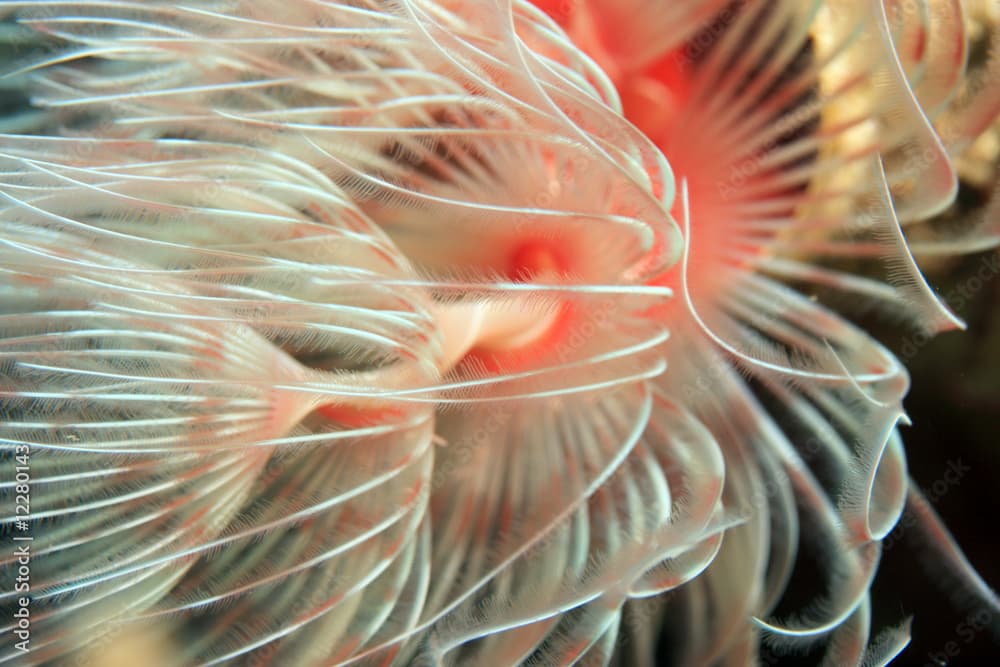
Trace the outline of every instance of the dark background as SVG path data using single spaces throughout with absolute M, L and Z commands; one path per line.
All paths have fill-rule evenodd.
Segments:
M 952 297 L 951 304 L 968 325 L 968 331 L 943 333 L 915 351 L 898 339 L 892 349 L 903 358 L 912 375 L 912 387 L 904 405 L 914 425 L 902 429 L 912 479 L 921 487 L 974 566 L 994 590 L 1000 588 L 1000 414 L 1000 276 L 994 270 L 997 257 L 984 252 L 928 271 L 928 278 L 941 295 Z M 1000 627 L 1000 619 L 976 606 L 957 608 L 949 593 L 955 590 L 933 567 L 922 567 L 917 555 L 920 547 L 908 533 L 914 532 L 898 528 L 890 538 L 892 546 L 884 552 L 873 592 L 875 623 L 883 616 L 888 621 L 913 613 L 912 642 L 893 664 L 904 666 L 938 665 L 945 659 L 949 665 L 1000 665 L 1000 638 L 982 624 L 990 615 L 993 631 Z M 959 461 L 967 469 L 956 484 L 943 483 L 948 466 Z M 988 273 L 986 281 L 975 279 Z

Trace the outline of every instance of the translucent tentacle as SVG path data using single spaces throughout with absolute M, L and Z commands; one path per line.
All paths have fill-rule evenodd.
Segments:
M 427 304 L 416 292 L 365 287 L 365 275 L 407 275 L 407 264 L 321 177 L 294 163 L 208 145 L 230 160 L 192 156 L 185 142 L 134 142 L 123 151 L 91 142 L 88 167 L 75 166 L 81 142 L 7 138 L 0 150 L 5 179 L 0 187 L 4 291 L 0 354 L 6 360 L 4 452 L 25 447 L 38 453 L 32 518 L 39 524 L 35 578 L 37 660 L 47 660 L 93 639 L 96 631 L 135 620 L 176 619 L 199 624 L 206 641 L 187 645 L 185 656 L 204 661 L 251 652 L 298 654 L 316 629 L 341 651 L 370 642 L 380 627 L 371 620 L 396 606 L 400 624 L 412 623 L 420 609 L 426 553 L 418 548 L 432 461 L 430 410 L 417 404 L 387 409 L 373 377 L 390 386 L 432 385 L 436 372 Z M 309 279 L 332 274 L 353 284 L 351 289 L 323 289 Z M 242 609 L 246 617 L 210 613 L 220 606 Z M 302 532 L 301 525 L 327 524 L 329 529 Z M 215 167 L 215 182 L 203 175 Z
M 949 594 L 957 604 L 965 608 L 979 608 L 989 610 L 990 628 L 995 637 L 1000 637 L 1000 625 L 996 622 L 1000 611 L 1000 598 L 990 585 L 985 582 L 965 556 L 930 504 L 923 496 L 916 484 L 911 484 L 907 502 L 907 511 L 916 516 L 918 530 L 915 540 L 919 545 L 921 563 L 927 567 L 933 559 L 936 576 L 934 580 L 946 585 Z M 942 560 L 947 567 L 943 570 L 939 567 Z

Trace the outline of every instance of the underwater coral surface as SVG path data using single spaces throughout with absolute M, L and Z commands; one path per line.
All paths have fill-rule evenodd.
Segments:
M 1000 655 L 1000 602 L 996 594 L 996 409 L 1000 404 L 1000 253 L 1000 3 L 989 0 L 240 0 L 2 0 L 0 13 L 0 498 L 3 504 L 0 665 L 531 665 L 956 664 Z

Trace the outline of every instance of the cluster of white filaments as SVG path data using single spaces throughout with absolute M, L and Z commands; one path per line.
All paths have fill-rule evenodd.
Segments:
M 32 453 L 32 651 L 0 647 L 0 664 L 32 664 L 113 650 L 103 637 L 152 626 L 166 633 L 170 664 L 652 665 L 659 622 L 676 623 L 668 650 L 678 664 L 741 664 L 768 644 L 795 652 L 822 645 L 827 664 L 885 664 L 907 644 L 906 622 L 871 639 L 869 591 L 885 538 L 911 496 L 898 424 L 909 379 L 901 363 L 848 316 L 873 310 L 926 332 L 963 326 L 927 285 L 916 263 L 922 256 L 989 248 L 1000 236 L 989 213 L 944 236 L 927 223 L 956 197 L 956 160 L 1000 113 L 1000 87 L 984 84 L 1000 58 L 969 64 L 965 22 L 956 2 L 823 0 L 657 2 L 641 0 L 571 3 L 559 13 L 521 0 L 193 0 L 186 2 L 0 2 L 4 36 L 55 49 L 20 61 L 6 80 L 30 95 L 32 107 L 0 125 L 0 452 L 30 445 Z M 802 611 L 788 605 L 794 569 L 807 559 L 825 576 Z M 960 578 L 1000 614 L 996 598 L 943 534 L 940 545 Z

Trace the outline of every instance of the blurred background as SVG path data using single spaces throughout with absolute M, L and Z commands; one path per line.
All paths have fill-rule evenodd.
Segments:
M 968 324 L 968 331 L 945 333 L 921 345 L 900 336 L 883 338 L 910 368 L 913 383 L 905 406 L 914 425 L 902 428 L 912 480 L 921 488 L 983 578 L 995 591 L 1000 585 L 1000 254 L 996 250 L 963 258 L 928 271 L 930 282 Z M 1000 665 L 1000 640 L 987 627 L 989 612 L 963 604 L 939 585 L 943 581 L 932 564 L 922 564 L 917 557 L 920 541 L 906 526 L 906 517 L 888 539 L 873 593 L 875 620 L 898 618 L 901 612 L 914 615 L 912 644 L 893 665 Z M 991 619 L 994 629 L 1000 619 Z

